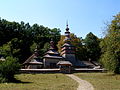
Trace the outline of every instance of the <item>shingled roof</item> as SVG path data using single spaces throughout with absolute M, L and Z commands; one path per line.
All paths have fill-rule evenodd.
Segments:
M 54 43 L 52 40 L 50 43 L 50 49 L 45 53 L 44 58 L 52 58 L 59 59 L 63 59 L 62 55 L 61 57 L 59 53 L 55 48 Z
M 38 57 L 38 52 L 37 47 L 34 51 L 34 53 L 22 64 L 43 64 Z
M 59 65 L 68 65 L 72 66 L 72 63 L 68 61 L 60 61 L 56 64 Z

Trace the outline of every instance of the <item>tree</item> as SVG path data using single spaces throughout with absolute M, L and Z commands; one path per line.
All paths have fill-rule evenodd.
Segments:
M 99 59 L 100 55 L 100 49 L 99 45 L 100 41 L 98 37 L 96 36 L 91 32 L 87 34 L 85 39 L 84 40 L 84 44 L 86 49 L 87 55 L 87 60 L 91 60 L 96 61 Z
M 100 60 L 103 64 L 105 68 L 109 70 L 110 72 L 119 73 L 120 73 L 120 13 L 118 14 L 116 16 L 115 15 L 113 20 L 112 20 L 110 25 L 108 25 L 107 32 L 106 36 L 104 38 L 101 42 L 100 44 L 102 51 L 102 55 Z
M 55 41 L 55 43 L 56 45 L 60 38 L 60 29 L 55 28 L 51 29 L 47 27 L 45 27 L 42 25 L 35 24 L 32 26 L 29 25 L 29 23 L 24 23 L 22 20 L 21 23 L 15 22 L 10 22 L 4 19 L 0 19 L 0 54 L 4 54 L 6 58 L 6 56 L 11 56 L 16 57 L 18 58 L 20 63 L 22 63 L 32 54 L 31 49 L 31 47 L 33 47 L 32 49 L 37 46 L 38 46 L 39 51 L 41 51 L 40 56 L 42 57 L 43 54 L 46 50 L 44 46 L 48 45 L 45 43 L 49 43 L 52 37 Z M 33 44 L 36 43 L 36 46 Z
M 9 56 L 16 57 L 17 55 L 18 52 L 19 54 L 20 49 L 16 48 L 17 47 L 16 43 L 13 43 L 18 40 L 15 38 L 13 39 L 6 44 L 4 44 L 4 45 L 0 47 L 0 54 L 4 56 L 5 57 Z
M 57 45 L 59 53 L 60 51 L 61 53 L 61 47 L 63 46 L 65 37 L 64 35 L 61 35 L 60 40 Z
M 10 57 L 6 57 L 6 61 L 0 61 L 0 81 L 1 83 L 6 82 L 11 82 L 15 81 L 14 74 L 15 76 L 16 72 L 17 74 L 20 68 L 20 64 L 18 63 L 16 58 Z

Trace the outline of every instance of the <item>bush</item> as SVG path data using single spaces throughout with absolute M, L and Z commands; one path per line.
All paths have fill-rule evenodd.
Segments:
M 114 72 L 116 72 L 117 65 L 118 67 L 118 62 L 116 58 L 117 58 L 115 54 L 109 51 L 108 51 L 104 53 L 101 57 L 100 61 L 106 69 L 110 72 L 116 73 Z
M 14 75 L 18 72 L 20 68 L 20 64 L 18 63 L 16 58 L 11 57 L 7 57 L 6 59 L 7 60 L 1 63 L 0 64 L 0 81 L 1 83 L 6 82 L 11 82 L 15 80 Z

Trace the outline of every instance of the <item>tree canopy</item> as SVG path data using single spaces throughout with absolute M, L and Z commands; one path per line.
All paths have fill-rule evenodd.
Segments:
M 31 25 L 28 24 L 30 23 L 24 23 L 22 20 L 21 23 L 15 22 L 10 22 L 4 19 L 0 19 L 0 54 L 2 54 L 6 56 L 4 57 L 12 55 L 10 56 L 16 57 L 18 58 L 20 63 L 22 63 L 32 54 L 32 50 L 30 49 L 35 49 L 35 46 L 33 45 L 40 46 L 38 47 L 41 52 L 40 55 L 42 56 L 47 49 L 43 46 L 46 45 L 48 42 L 49 44 L 49 42 L 52 37 L 55 41 L 55 43 L 56 45 L 60 38 L 60 29 L 55 28 L 51 29 L 47 27 L 45 27 L 42 25 L 35 24 L 31 26 Z
M 104 67 L 108 69 L 109 71 L 117 73 L 120 73 L 120 13 L 118 14 L 116 16 L 115 15 L 113 20 L 112 20 L 110 25 L 108 25 L 107 32 L 106 36 L 104 38 L 101 42 L 100 44 L 102 51 L 102 55 L 100 61 L 103 63 Z
M 100 55 L 100 46 L 99 48 L 100 39 L 91 32 L 87 34 L 84 40 L 84 45 L 86 49 L 86 54 L 87 52 L 86 56 L 87 54 L 87 59 L 94 60 L 92 61 L 97 61 L 99 59 Z

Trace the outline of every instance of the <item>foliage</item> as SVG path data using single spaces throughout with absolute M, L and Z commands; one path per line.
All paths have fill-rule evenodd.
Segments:
M 112 21 L 110 25 L 108 25 L 108 29 L 106 30 L 108 30 L 106 35 L 102 42 L 101 41 L 100 45 L 102 49 L 102 55 L 100 60 L 107 69 L 112 72 L 119 73 L 120 73 L 120 14 L 117 14 Z
M 118 63 L 118 61 L 116 61 L 116 56 L 114 56 L 114 54 L 110 51 L 108 51 L 104 53 L 105 54 L 100 57 L 102 58 L 101 61 L 105 68 L 106 67 L 109 71 L 114 72 Z
M 41 52 L 43 48 L 45 48 L 43 49 L 48 48 L 43 46 L 46 45 L 44 44 L 49 43 L 49 42 L 52 37 L 55 41 L 55 43 L 56 45 L 60 38 L 60 29 L 55 28 L 51 29 L 47 27 L 45 27 L 41 25 L 35 24 L 31 26 L 27 23 L 25 24 L 22 20 L 20 23 L 16 22 L 10 22 L 4 19 L 0 19 L 0 54 L 4 54 L 6 58 L 6 56 L 11 56 L 16 57 L 18 58 L 20 63 L 22 63 L 32 54 L 33 50 L 30 50 L 35 48 L 30 48 L 34 46 L 34 43 L 36 43 L 36 46 L 40 46 L 38 48 Z M 42 55 L 41 53 L 40 55 Z
M 100 39 L 96 37 L 98 36 L 96 36 L 90 32 L 91 33 L 87 34 L 86 38 L 84 39 L 78 37 L 72 33 L 70 35 L 71 38 L 70 43 L 76 47 L 76 57 L 80 60 L 90 60 L 88 59 L 94 60 L 98 60 L 100 56 L 100 50 L 101 50 L 99 46 L 100 40 Z M 61 36 L 60 42 L 59 40 L 57 47 L 58 45 L 58 49 L 60 53 L 61 52 L 61 48 L 64 43 L 65 43 L 64 38 L 65 40 L 65 36 L 63 35 L 62 35 Z
M 1 62 L 0 65 L 0 82 L 3 82 L 1 83 L 6 82 L 10 82 L 15 80 L 14 77 L 14 76 L 18 71 L 20 69 L 20 65 L 17 61 L 16 58 L 10 57 L 6 57 L 6 61 Z
M 100 49 L 99 45 L 100 41 L 98 37 L 96 36 L 91 32 L 87 34 L 84 40 L 84 44 L 86 51 L 87 55 L 86 53 L 87 59 L 88 60 L 97 61 L 99 59 L 100 55 Z
M 6 44 L 2 44 L 4 45 L 0 47 L 0 55 L 3 55 L 4 57 L 11 56 L 17 58 L 19 58 L 20 53 L 20 49 L 19 48 L 15 48 L 17 47 L 16 43 L 14 43 L 14 39 L 16 41 L 18 39 L 15 38 L 13 39 Z
M 60 51 L 61 53 L 61 47 L 63 46 L 65 37 L 64 35 L 61 35 L 60 40 L 57 45 L 59 53 Z
M 50 43 L 46 42 L 48 43 L 45 43 L 43 49 L 42 49 L 44 53 L 50 48 Z
M 30 50 L 33 54 L 35 49 L 36 49 L 37 45 L 38 44 L 34 43 L 30 46 Z
M 11 55 L 10 51 L 11 53 L 10 46 L 9 44 L 4 44 L 4 45 L 0 47 L 0 54 L 4 56 L 5 57 L 7 57 L 9 55 Z
M 74 47 L 75 45 L 76 50 L 76 54 L 75 52 L 77 58 L 80 60 L 85 60 L 86 58 L 86 54 L 84 45 L 82 44 L 83 40 L 82 38 L 78 37 L 72 33 L 71 36 L 71 43 Z

